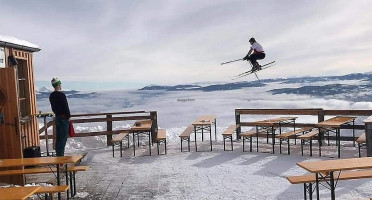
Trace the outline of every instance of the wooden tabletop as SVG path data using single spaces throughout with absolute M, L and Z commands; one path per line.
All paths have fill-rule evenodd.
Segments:
M 0 199 L 3 200 L 24 200 L 35 193 L 35 192 L 41 188 L 41 186 L 32 186 L 28 187 L 14 187 L 0 188 Z
M 283 122 L 291 120 L 294 120 L 298 118 L 296 117 L 279 117 L 281 118 L 276 118 L 264 120 L 253 122 L 251 123 L 257 126 L 271 126 L 277 123 Z
M 315 125 L 318 127 L 324 127 L 337 128 L 344 124 L 348 123 L 353 121 L 356 117 L 355 117 L 337 116 L 336 117 L 320 122 Z
M 26 166 L 41 165 L 64 164 L 75 163 L 82 159 L 84 155 L 75 155 L 71 156 L 51 157 L 26 158 L 12 159 L 0 159 L 0 168 L 5 167 L 17 167 Z
M 335 171 L 350 170 L 361 169 L 372 168 L 372 157 L 365 157 L 361 158 L 339 159 L 335 160 L 315 161 L 309 162 L 311 161 L 308 161 L 297 163 L 297 165 L 312 173 L 317 173 Z
M 196 119 L 192 124 L 194 126 L 205 126 L 212 125 L 212 122 L 213 124 L 216 118 L 215 116 L 211 115 L 204 115 L 206 116 L 201 116 Z
M 143 121 L 137 121 L 131 126 L 131 130 L 134 131 L 147 131 L 151 130 L 152 126 L 152 120 L 145 120 Z

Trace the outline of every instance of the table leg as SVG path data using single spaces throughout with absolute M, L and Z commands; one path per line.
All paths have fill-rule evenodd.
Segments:
M 272 152 L 274 155 L 275 149 L 274 151 L 275 139 L 274 126 L 272 126 Z
M 203 138 L 204 130 L 204 126 L 201 126 L 201 131 L 202 141 L 204 141 L 204 136 Z
M 212 134 L 211 127 L 213 126 L 210 126 L 210 140 L 211 150 L 212 152 Z
M 151 132 L 149 132 L 149 145 L 150 157 L 151 155 Z
M 336 144 L 338 144 L 338 158 L 340 158 L 340 153 L 341 147 L 340 143 L 341 145 L 340 138 L 340 129 L 338 129 L 340 128 L 336 129 L 336 141 L 337 139 Z
M 194 126 L 195 140 L 195 148 L 197 153 L 197 141 L 196 138 L 197 140 L 196 131 L 196 126 Z
M 319 175 L 320 174 L 316 173 L 316 190 L 317 200 L 321 199 L 320 198 L 319 189 Z
M 135 133 L 133 130 L 133 151 L 135 157 Z
M 258 138 L 260 137 L 258 136 L 258 126 L 256 126 L 256 148 L 258 153 Z M 252 144 L 252 143 L 251 144 Z M 252 145 L 251 145 L 252 146 Z
M 60 186 L 60 168 L 59 164 L 56 165 L 57 171 L 57 185 Z M 61 200 L 61 192 L 58 192 L 58 200 Z
M 65 173 L 66 185 L 69 185 L 68 176 L 67 164 L 65 164 Z M 69 190 L 71 189 L 68 189 L 66 193 L 67 195 L 67 200 L 69 200 Z
M 334 178 L 334 174 L 332 170 L 330 173 L 330 181 L 331 195 L 331 199 L 334 200 L 335 200 L 335 193 Z
M 215 141 L 217 141 L 217 137 L 216 128 L 216 119 L 214 120 L 215 132 Z M 353 128 L 353 130 L 354 130 L 354 129 Z M 231 140 L 232 140 L 232 139 L 231 138 Z

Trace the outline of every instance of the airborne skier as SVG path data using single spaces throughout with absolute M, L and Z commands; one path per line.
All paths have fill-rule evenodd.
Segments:
M 252 72 L 255 71 L 261 70 L 261 65 L 258 64 L 257 60 L 260 60 L 265 58 L 265 55 L 263 47 L 257 42 L 256 42 L 255 38 L 251 37 L 249 41 L 251 45 L 251 47 L 249 51 L 245 57 L 242 59 L 245 60 L 250 61 L 253 67 L 252 68 Z

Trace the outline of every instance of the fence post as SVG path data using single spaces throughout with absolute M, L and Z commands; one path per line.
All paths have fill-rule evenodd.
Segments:
M 48 139 L 47 123 L 46 118 L 47 116 L 46 115 L 42 118 L 44 118 L 44 123 L 45 131 L 44 135 L 45 133 L 46 146 L 47 156 L 49 156 L 49 142 L 48 141 L 49 137 Z
M 150 111 L 150 115 L 152 122 L 151 136 L 152 142 L 156 141 L 157 134 L 158 132 L 157 117 L 157 112 L 155 111 Z
M 324 115 L 325 117 L 324 111 L 322 108 L 318 113 L 318 123 L 324 121 Z M 324 137 L 324 131 L 319 129 L 319 138 L 318 143 L 319 141 L 320 146 L 323 146 L 323 141 L 322 141 Z
M 366 143 L 367 153 L 367 157 L 372 157 L 372 116 L 369 117 L 363 121 L 365 124 Z
M 106 115 L 107 127 L 107 131 L 112 131 L 113 124 L 112 119 L 112 115 L 110 114 L 108 115 Z M 112 135 L 107 135 L 107 146 L 111 146 L 112 144 Z
M 235 117 L 236 125 L 239 126 L 236 130 L 236 140 L 239 140 L 241 138 L 240 135 L 241 131 L 240 120 L 240 115 L 239 111 L 235 110 Z
M 56 117 L 53 117 L 53 141 L 52 139 L 53 143 L 53 150 L 55 151 L 56 136 Z

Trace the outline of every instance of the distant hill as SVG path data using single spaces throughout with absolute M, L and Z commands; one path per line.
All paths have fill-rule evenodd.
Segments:
M 308 77 L 285 78 L 273 79 L 264 79 L 259 82 L 258 81 L 248 82 L 244 81 L 242 82 L 224 83 L 208 85 L 188 84 L 183 85 L 167 86 L 154 85 L 145 87 L 138 90 L 151 90 L 174 91 L 201 91 L 210 92 L 215 91 L 234 90 L 253 87 L 264 87 L 271 83 L 278 83 L 282 88 L 267 90 L 273 94 L 286 94 L 307 95 L 325 98 L 339 98 L 343 99 L 346 98 L 351 101 L 372 101 L 372 73 L 357 73 L 355 74 L 349 74 L 341 76 Z

